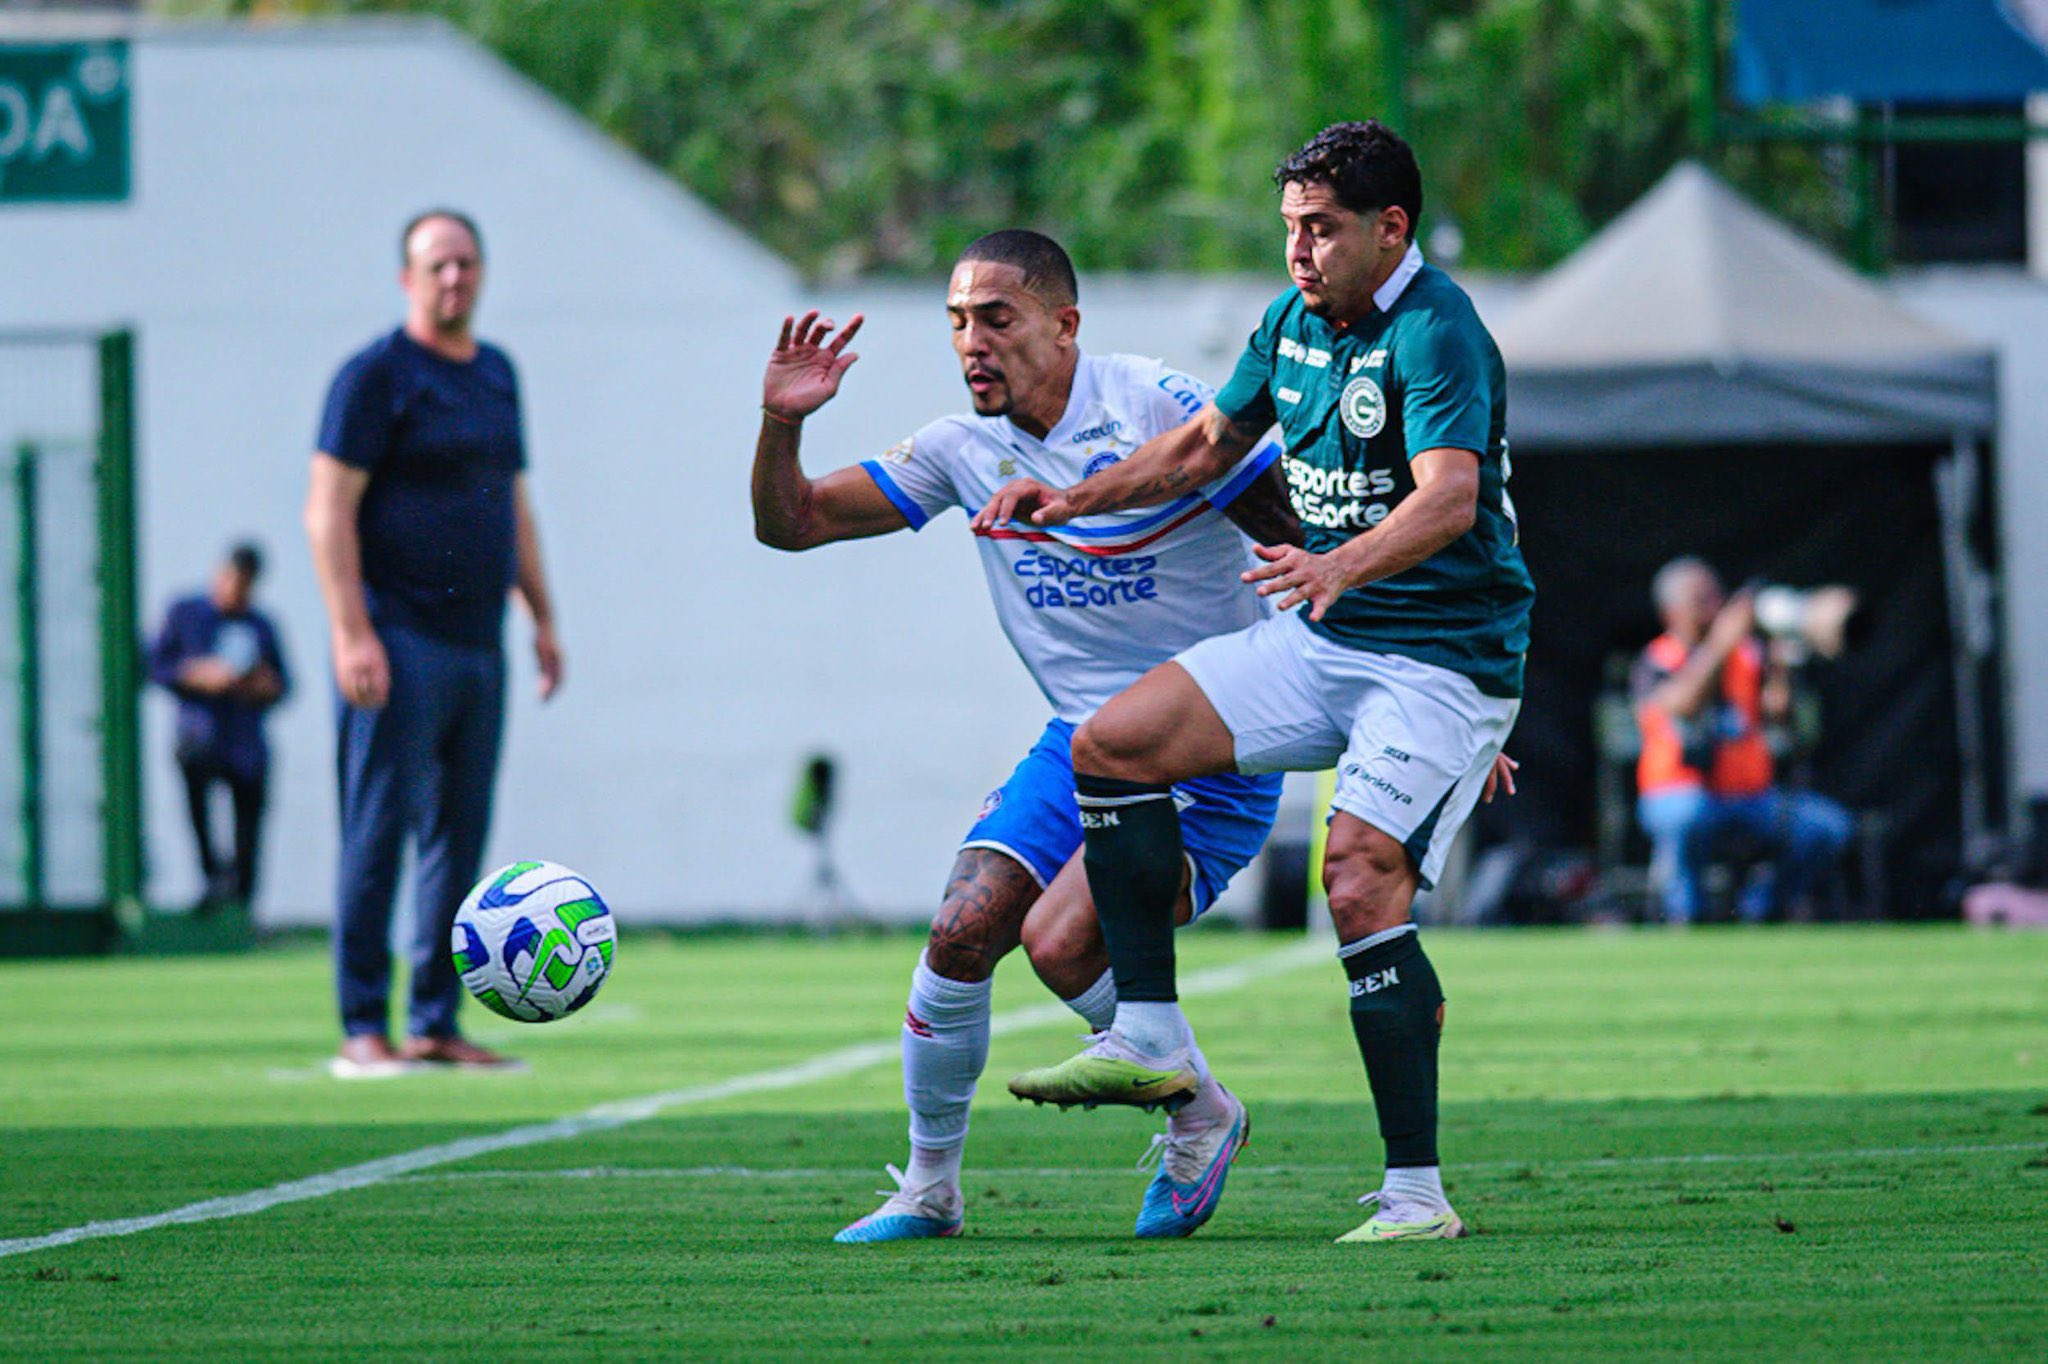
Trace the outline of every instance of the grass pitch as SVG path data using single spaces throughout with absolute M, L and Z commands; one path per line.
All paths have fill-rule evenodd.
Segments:
M 1255 1128 L 1215 1221 L 1190 1242 L 1137 1243 L 1128 1234 L 1146 1176 L 1130 1166 L 1156 1124 L 1137 1113 L 1034 1110 L 1009 1101 L 1001 1077 L 1066 1053 L 1076 1026 L 1056 1022 L 998 1037 L 969 1147 L 967 1234 L 957 1241 L 840 1248 L 829 1234 L 871 1207 L 905 1141 L 894 1065 L 825 1070 L 804 1084 L 679 1104 L 647 1119 L 435 1165 L 248 1215 L 148 1229 L 0 1258 L 0 1357 L 14 1358 L 785 1357 L 1419 1356 L 2042 1359 L 2048 1340 L 2048 936 L 1867 929 L 1429 935 L 1451 1002 L 1444 1054 L 1444 1147 L 1453 1200 L 1478 1234 L 1461 1243 L 1339 1248 L 1379 1158 L 1337 968 L 1325 957 L 1189 1004 L 1214 1065 L 1251 1103 Z M 325 952 L 296 946 L 234 959 L 0 965 L 0 1240 L 155 1213 L 632 1099 L 762 1072 L 893 1035 L 916 945 L 909 937 L 831 940 L 633 938 L 623 944 L 617 976 L 583 1016 L 530 1029 L 467 1013 L 473 1032 L 534 1062 L 523 1076 L 427 1074 L 343 1084 L 323 1074 L 333 1029 Z M 1183 971 L 1270 958 L 1277 940 L 1220 931 L 1182 936 Z M 997 987 L 998 1014 L 1044 997 L 1016 962 Z

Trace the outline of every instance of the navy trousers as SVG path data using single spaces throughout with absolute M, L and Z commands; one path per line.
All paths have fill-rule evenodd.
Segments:
M 416 889 L 407 1036 L 454 1037 L 461 986 L 451 960 L 450 938 L 455 911 L 477 878 L 489 822 L 503 723 L 506 668 L 502 650 L 457 645 L 397 628 L 378 628 L 391 666 L 389 703 L 376 711 L 340 704 L 337 748 L 341 837 L 335 953 L 342 1024 L 346 1035 L 386 1034 L 391 969 L 390 924 L 405 837 L 412 834 L 416 853 Z

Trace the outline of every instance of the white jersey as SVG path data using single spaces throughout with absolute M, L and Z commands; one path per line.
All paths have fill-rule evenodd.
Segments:
M 1269 437 L 1218 481 L 1166 504 L 1082 518 L 1071 525 L 1047 528 L 1013 521 L 976 534 L 996 614 L 1011 643 L 1060 718 L 1077 724 L 1148 670 L 1204 638 L 1245 628 L 1270 615 L 1270 607 L 1239 575 L 1257 561 L 1249 541 L 1221 512 L 1280 455 L 1279 443 Z M 1122 355 L 1099 357 L 1080 356 L 1066 413 L 1041 441 L 1003 417 L 946 416 L 862 466 L 916 530 L 948 507 L 961 506 L 971 518 L 1008 481 L 1024 475 L 1063 488 L 1122 459 L 1149 439 L 1182 424 L 1213 397 L 1210 387 L 1153 359 Z

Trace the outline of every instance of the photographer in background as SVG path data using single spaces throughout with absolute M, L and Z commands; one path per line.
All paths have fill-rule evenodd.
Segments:
M 232 902 L 247 907 L 254 894 L 261 821 L 265 808 L 269 755 L 263 728 L 265 713 L 285 696 L 289 679 L 277 631 L 270 618 L 251 603 L 262 565 L 261 551 L 251 542 L 234 546 L 216 572 L 208 591 L 175 601 L 149 651 L 149 676 L 178 699 L 175 754 L 182 773 L 205 888 L 195 912 L 205 914 Z M 225 785 L 233 798 L 233 861 L 225 861 L 216 850 L 212 834 L 211 799 L 215 785 Z
M 1773 662 L 1758 637 L 1756 602 L 1748 590 L 1727 599 L 1715 570 L 1695 557 L 1668 562 L 1655 576 L 1651 591 L 1666 631 L 1647 646 L 1631 673 L 1631 695 L 1643 742 L 1638 767 L 1639 819 L 1653 846 L 1652 877 L 1668 922 L 1689 924 L 1702 910 L 1702 868 L 1729 839 L 1742 839 L 1773 859 L 1739 896 L 1737 908 L 1744 921 L 1759 922 L 1799 901 L 1836 860 L 1851 834 L 1852 818 L 1840 805 L 1817 794 L 1779 790 L 1767 727 L 1784 724 L 1792 705 L 1791 683 L 1783 662 Z

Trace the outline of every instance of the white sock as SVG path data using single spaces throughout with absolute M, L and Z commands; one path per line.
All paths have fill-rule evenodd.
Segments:
M 1079 995 L 1062 1001 L 1082 1017 L 1094 1032 L 1106 1031 L 1114 1021 L 1117 1003 L 1113 973 L 1106 969 L 1097 980 Z
M 930 1148 L 913 1143 L 910 1162 L 905 1172 L 904 1183 L 906 1188 L 920 1188 L 939 1183 L 955 1188 L 959 1184 L 965 1141 L 959 1144 L 944 1148 Z
M 1114 1017 L 1114 1031 L 1138 1050 L 1157 1059 L 1170 1059 L 1194 1047 L 1192 1030 L 1177 1002 L 1129 1001 L 1119 1000 Z
M 954 981 L 931 972 L 921 954 L 913 979 L 902 1036 L 904 1091 L 910 1114 L 909 1133 L 913 1148 L 911 1171 L 938 1169 L 949 1182 L 957 1182 L 961 1152 L 967 1135 L 969 1106 L 989 1051 L 991 983 Z M 928 1182 L 910 1173 L 905 1176 L 912 1183 Z
M 1191 1100 L 1169 1116 L 1169 1126 L 1177 1128 L 1190 1125 L 1197 1129 L 1206 1128 L 1230 1118 L 1232 1111 L 1222 1087 L 1203 1065 L 1201 1082 Z
M 1423 1205 L 1432 1211 L 1448 1211 L 1449 1205 L 1440 1180 L 1440 1166 L 1386 1168 L 1382 1187 L 1383 1195 Z

